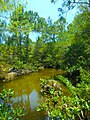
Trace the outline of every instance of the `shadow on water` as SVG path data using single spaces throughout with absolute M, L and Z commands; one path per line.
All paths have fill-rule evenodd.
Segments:
M 40 78 L 48 78 L 53 77 L 53 76 L 61 73 L 61 71 L 53 69 L 45 69 L 41 71 L 38 71 L 40 72 L 29 74 L 31 75 L 20 76 L 16 78 L 14 78 L 16 79 L 8 83 L 5 83 L 3 84 L 7 90 L 8 89 L 10 88 L 13 89 L 15 93 L 14 92 L 14 97 L 12 98 L 13 102 L 12 104 L 17 107 L 17 106 L 21 106 L 25 108 L 26 114 L 27 115 L 23 118 L 21 119 L 24 120 L 51 120 L 47 117 L 46 116 L 44 112 L 37 112 L 37 110 L 36 110 L 38 106 L 39 106 L 42 99 L 41 100 L 40 91 Z

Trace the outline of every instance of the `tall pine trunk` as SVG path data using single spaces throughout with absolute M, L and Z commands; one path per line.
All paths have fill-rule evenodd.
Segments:
M 29 35 L 27 35 L 26 40 L 26 63 L 28 63 L 28 41 Z
M 21 45 L 22 40 L 21 42 L 21 40 L 22 36 L 21 38 L 21 34 L 20 32 L 19 44 L 19 58 L 21 62 L 22 58 L 22 51 L 21 48 L 22 50 Z

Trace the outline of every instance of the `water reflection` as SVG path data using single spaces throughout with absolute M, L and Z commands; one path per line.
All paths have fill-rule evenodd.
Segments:
M 28 106 L 31 110 L 31 112 L 35 112 L 33 111 L 36 110 L 36 109 L 39 105 L 38 101 L 40 100 L 39 93 L 33 89 L 31 93 L 29 95 L 25 94 L 23 94 L 20 96 L 17 95 L 17 97 L 12 98 L 13 102 L 13 104 L 19 104 L 17 105 L 23 104 L 26 109 L 28 108 L 25 106 L 29 105 Z
M 38 103 L 39 97 L 38 93 L 34 90 L 33 90 L 30 95 L 29 98 L 30 102 L 30 106 L 32 113 L 39 105 Z
M 22 119 L 25 120 L 30 120 L 28 119 L 33 120 L 46 120 L 45 117 L 44 113 L 37 112 L 36 110 L 39 105 L 39 102 L 41 98 L 40 97 L 39 92 L 38 92 L 34 89 L 29 93 L 31 94 L 25 94 L 23 92 L 21 96 L 18 96 L 18 93 L 16 93 L 17 95 L 17 97 L 12 98 L 13 102 L 13 103 L 16 107 L 18 105 L 24 107 L 26 112 L 26 116 Z

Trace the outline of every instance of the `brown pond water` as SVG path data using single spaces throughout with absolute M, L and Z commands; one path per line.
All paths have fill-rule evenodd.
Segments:
M 16 79 L 8 83 L 5 83 L 3 84 L 7 90 L 8 89 L 10 88 L 14 90 L 13 104 L 17 106 L 19 105 L 24 107 L 26 111 L 27 114 L 26 115 L 23 119 L 22 117 L 22 120 L 47 120 L 47 118 L 44 113 L 40 112 L 37 112 L 36 110 L 37 108 L 40 104 L 41 97 L 40 94 L 40 78 L 50 78 L 54 76 L 55 75 L 63 73 L 59 70 L 51 69 L 44 69 L 38 72 L 34 73 L 33 73 L 29 75 L 20 76 L 16 78 L 14 78 Z M 62 86 L 65 91 L 65 86 L 64 85 Z M 67 89 L 66 92 L 67 94 Z

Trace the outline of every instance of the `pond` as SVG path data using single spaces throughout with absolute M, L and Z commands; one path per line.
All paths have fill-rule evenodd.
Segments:
M 9 89 L 10 88 L 14 90 L 14 97 L 12 98 L 13 100 L 13 104 L 16 106 L 22 106 L 24 107 L 27 114 L 26 115 L 23 119 L 24 120 L 47 120 L 47 118 L 45 114 L 46 113 L 41 112 L 37 112 L 36 110 L 38 106 L 39 106 L 42 99 L 41 100 L 40 91 L 40 78 L 50 78 L 54 76 L 54 75 L 61 74 L 62 72 L 61 70 L 49 69 L 44 69 L 40 71 L 35 73 L 30 73 L 32 74 L 28 75 L 19 76 L 14 80 L 10 82 L 2 84 L 4 85 L 6 89 Z

